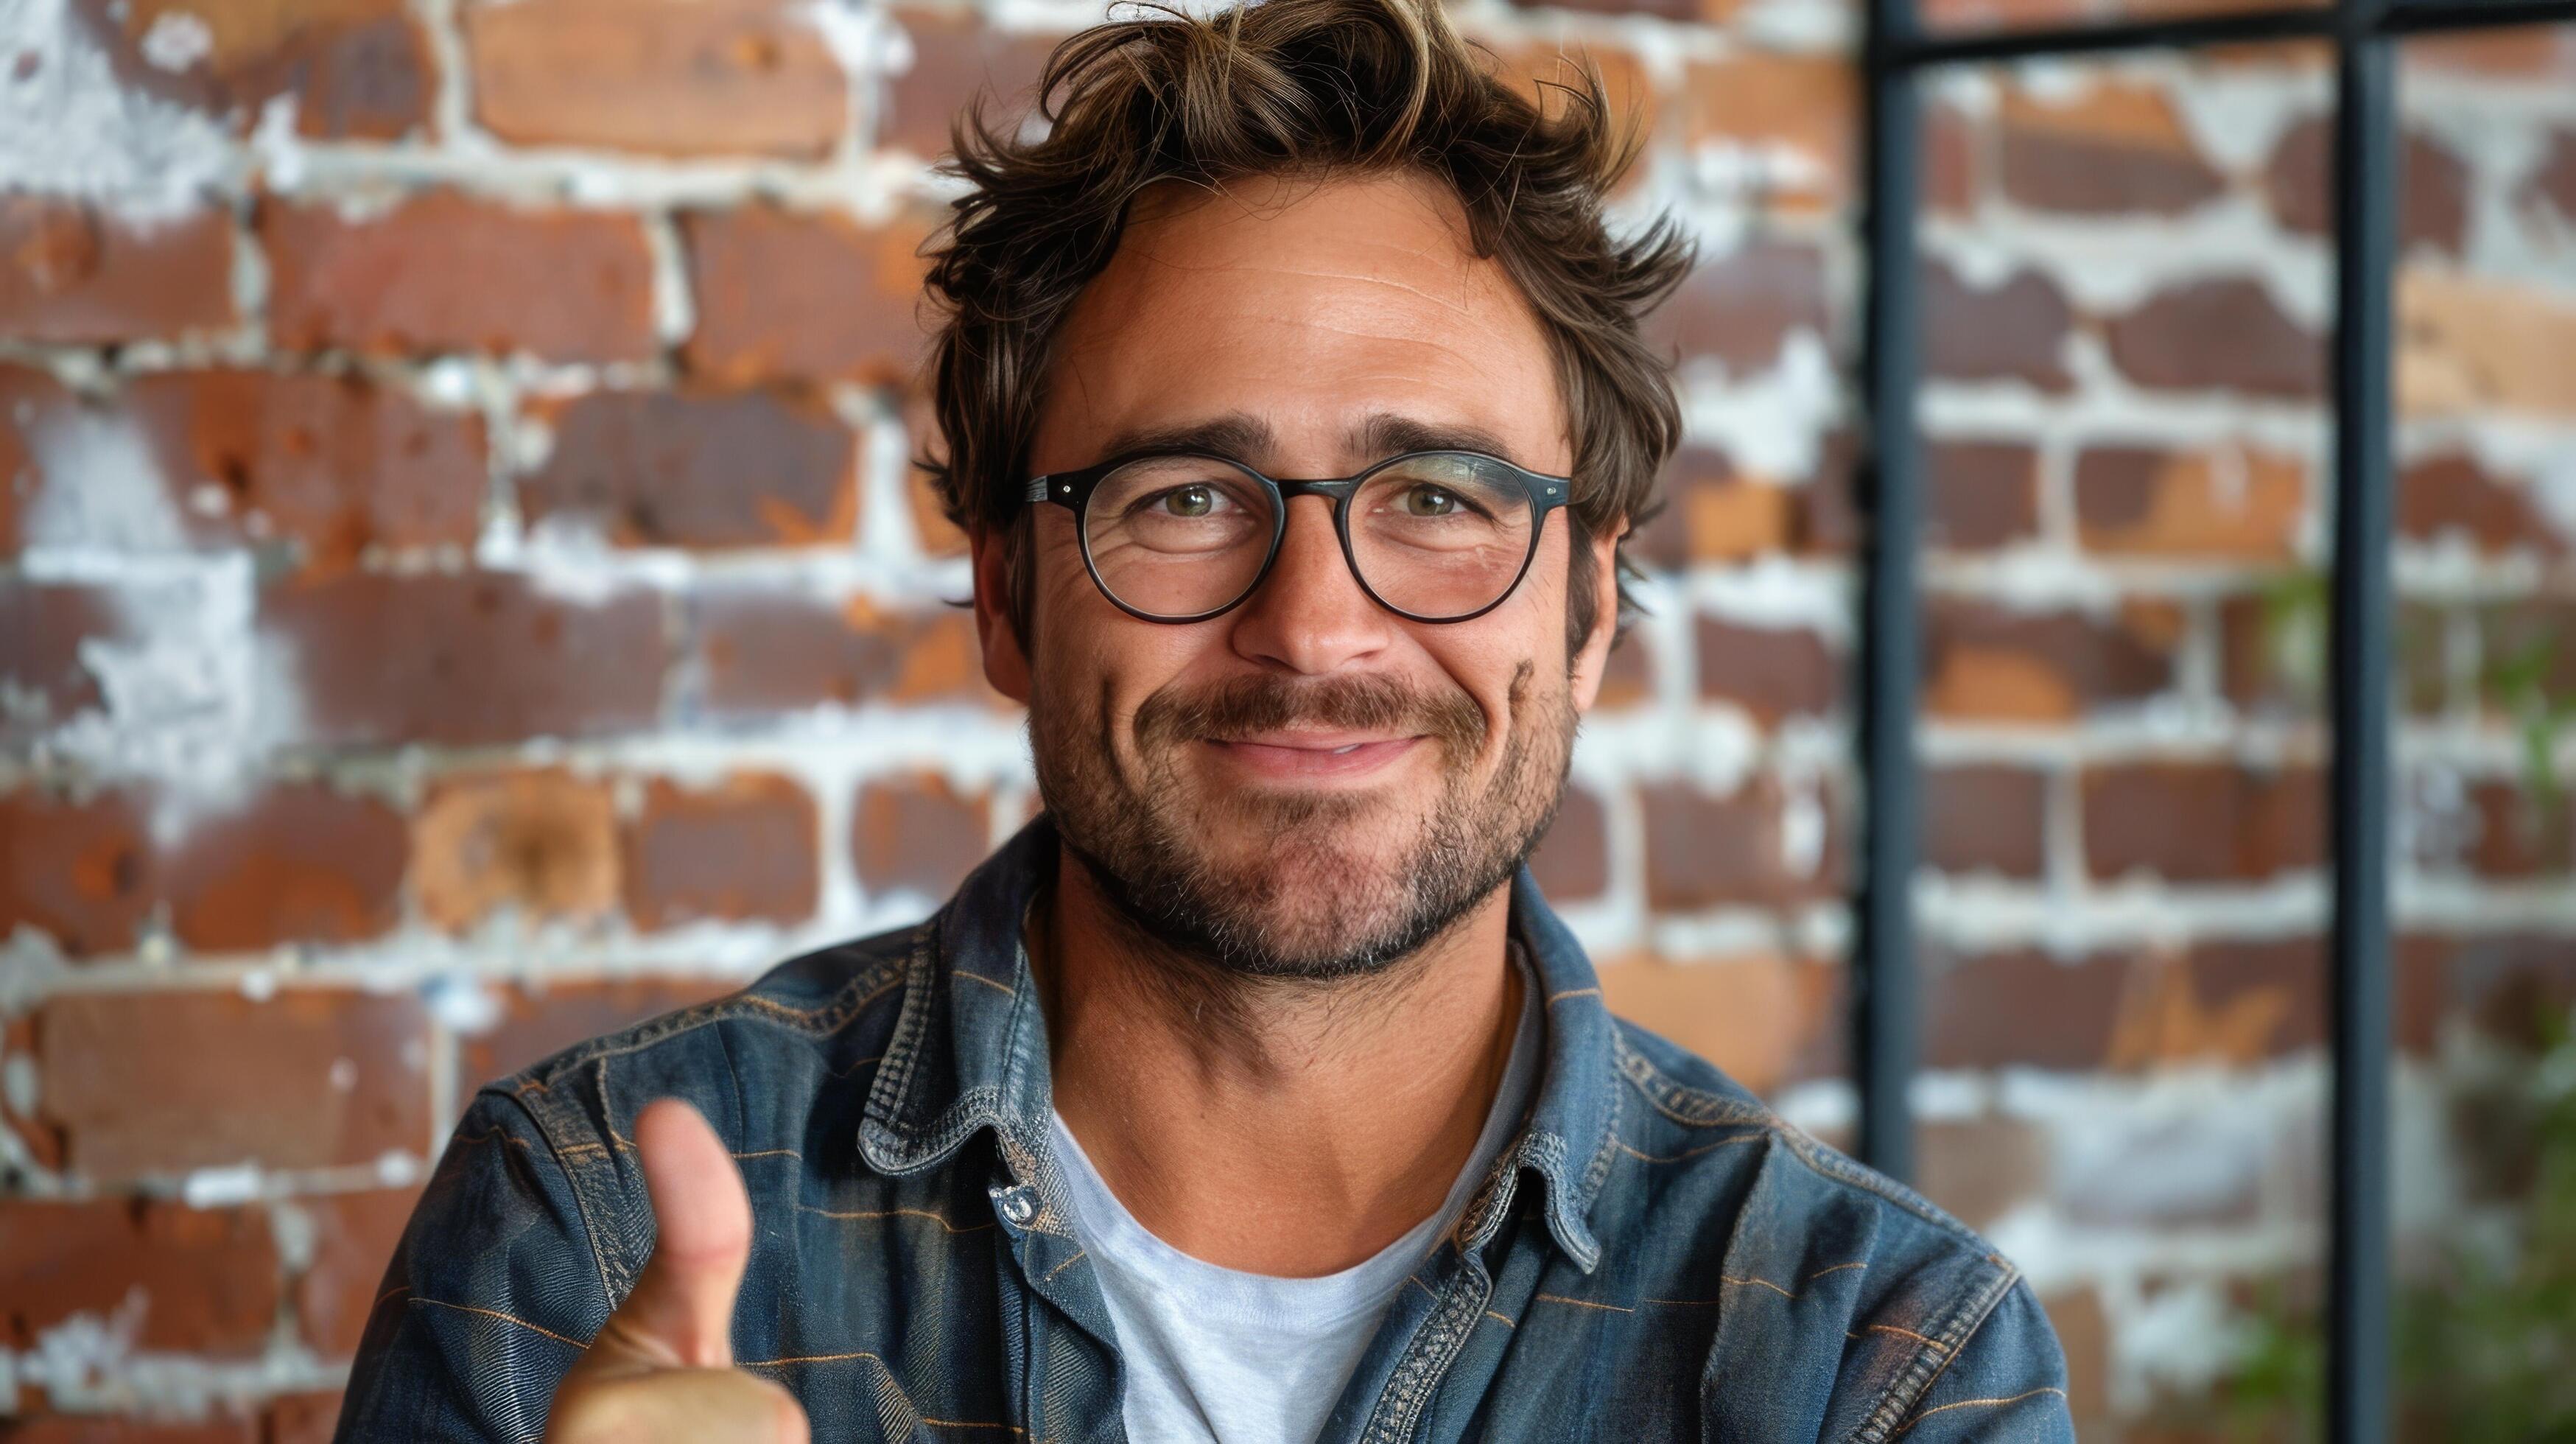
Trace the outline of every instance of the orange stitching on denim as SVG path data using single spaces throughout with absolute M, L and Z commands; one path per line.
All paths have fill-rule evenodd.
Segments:
M 1545 1001 L 1551 1005 L 1558 1001 L 1587 996 L 1600 996 L 1602 990 L 1596 986 L 1585 988 L 1568 990 L 1549 995 Z
M 1045 1275 L 1046 1279 L 1050 1281 L 1059 1273 L 1085 1257 L 1087 1250 L 1078 1250 L 1073 1254 L 1058 1264 Z
M 952 969 L 953 975 L 959 978 L 972 980 L 986 985 L 1002 992 L 1007 996 L 1016 997 L 1016 989 L 1010 985 L 961 969 Z
M 1770 1281 L 1758 1278 L 1720 1275 L 1721 1283 L 1742 1286 L 1757 1286 L 1771 1290 L 1786 1299 L 1794 1299 L 1798 1297 L 1796 1293 Z M 1641 1303 L 1675 1306 L 1712 1306 L 1722 1303 L 1720 1299 L 1691 1300 L 1658 1298 L 1648 1298 Z
M 919 1416 L 916 1422 L 929 1427 L 968 1429 L 1002 1429 L 1016 1434 L 1026 1432 L 1023 1427 L 1000 1423 L 948 1420 Z
M 883 1365 L 882 1357 L 872 1352 L 859 1351 L 847 1353 L 807 1356 L 794 1356 L 738 1363 L 735 1367 L 746 1368 L 777 1367 L 865 1359 L 875 1361 Z
M 1536 1301 L 1557 1302 L 1592 1309 L 1611 1312 L 1630 1313 L 1634 1312 L 1633 1308 L 1611 1305 L 1550 1294 L 1542 1293 L 1535 1296 Z
M 1962 1407 L 1997 1407 L 2017 1403 L 2030 1398 L 2048 1394 L 2066 1397 L 2066 1390 L 2052 1386 L 2044 1386 L 2012 1397 L 1963 1400 L 1924 1410 L 1892 1434 L 1890 1439 L 1901 1436 L 1930 1415 Z
M 480 1134 L 471 1134 L 457 1133 L 452 1135 L 451 1142 L 477 1144 L 490 1141 L 497 1137 L 526 1149 L 532 1146 L 527 1141 L 509 1133 L 504 1129 L 497 1127 Z
M 409 1285 L 402 1285 L 392 1289 L 379 1296 L 370 1307 L 369 1313 L 370 1317 L 376 1309 L 381 1308 L 382 1304 L 395 1297 L 410 1292 Z
M 844 1070 L 826 1070 L 828 1076 L 835 1078 L 846 1078 L 852 1075 L 861 1067 L 881 1062 L 884 1055 L 881 1054 L 855 1060 Z
M 970 1224 L 960 1225 L 933 1211 L 909 1208 L 869 1211 L 835 1211 L 799 1205 L 800 1211 L 836 1220 L 879 1219 L 900 1216 L 914 1216 L 929 1219 L 939 1223 L 951 1234 L 978 1231 L 995 1227 L 993 1223 Z
M 1623 1141 L 1614 1139 L 1614 1144 L 1619 1150 L 1640 1161 L 1652 1163 L 1667 1163 L 1683 1161 L 1709 1151 L 1767 1137 L 1767 1132 L 1757 1131 L 1692 1148 L 1678 1154 L 1669 1156 L 1650 1155 L 1634 1148 Z
M 412 1303 L 434 1305 L 439 1307 L 497 1319 L 529 1330 L 577 1349 L 587 1349 L 586 1344 L 511 1315 L 494 1310 L 414 1296 Z
M 1421 1288 L 1425 1293 L 1436 1300 L 1439 1295 L 1416 1276 L 1408 1275 L 1405 1281 Z
M 1869 1265 L 1864 1261 L 1855 1261 L 1830 1266 L 1808 1276 L 1804 1282 L 1812 1282 L 1816 1279 L 1841 1271 L 1857 1269 L 1866 1269 Z
M 1508 1328 L 1516 1328 L 1515 1321 L 1490 1308 L 1484 1311 L 1486 1317 L 1490 1317 L 1501 1323 Z
M 1889 1332 L 1917 1341 L 1941 1353 L 1948 1353 L 1948 1346 L 1914 1331 L 1897 1326 L 1884 1324 L 1872 1324 L 1865 1326 L 1867 1330 Z
M 745 1160 L 773 1156 L 787 1156 L 802 1160 L 803 1156 L 799 1150 L 788 1148 L 774 1148 L 770 1149 L 731 1153 L 730 1157 L 737 1160 Z

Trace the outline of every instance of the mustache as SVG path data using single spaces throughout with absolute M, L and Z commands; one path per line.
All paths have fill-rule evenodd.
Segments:
M 1472 756 L 1483 744 L 1489 727 L 1483 711 L 1462 691 L 1430 692 L 1384 676 L 1340 677 L 1293 682 L 1283 677 L 1251 674 L 1188 690 L 1168 686 L 1148 696 L 1136 712 L 1132 727 L 1140 744 L 1165 744 L 1210 737 L 1225 738 L 1306 724 L 1355 730 L 1396 731 L 1433 737 L 1453 759 Z

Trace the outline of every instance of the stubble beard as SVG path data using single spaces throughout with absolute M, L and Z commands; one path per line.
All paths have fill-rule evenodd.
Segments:
M 1258 676 L 1188 693 L 1158 692 L 1138 708 L 1134 729 L 1141 776 L 1118 767 L 1099 705 L 1067 708 L 1060 699 L 1034 699 L 1029 724 L 1040 792 L 1064 845 L 1115 909 L 1145 938 L 1180 956 L 1239 979 L 1321 982 L 1379 976 L 1416 952 L 1512 878 L 1556 814 L 1577 721 L 1568 686 L 1533 697 L 1534 665 L 1522 663 L 1508 691 L 1507 741 L 1491 778 L 1480 785 L 1472 774 L 1488 724 L 1464 692 L 1432 697 L 1382 677 L 1298 683 Z M 1239 735 L 1299 723 L 1423 732 L 1438 753 L 1444 778 L 1436 803 L 1414 817 L 1378 793 L 1247 789 L 1207 795 L 1184 778 L 1183 754 L 1209 736 Z

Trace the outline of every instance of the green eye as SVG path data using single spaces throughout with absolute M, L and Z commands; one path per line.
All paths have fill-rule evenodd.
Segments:
M 1167 494 L 1165 504 L 1170 515 L 1187 518 L 1205 517 L 1213 509 L 1214 497 L 1210 488 L 1202 485 L 1180 487 Z
M 1450 492 L 1436 486 L 1421 485 L 1408 489 L 1403 503 L 1408 514 L 1419 517 L 1439 517 L 1453 514 L 1458 508 L 1457 498 Z

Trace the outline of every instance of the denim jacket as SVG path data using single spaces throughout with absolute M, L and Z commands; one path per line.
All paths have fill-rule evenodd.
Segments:
M 756 1235 L 732 1329 L 738 1366 L 779 1380 L 804 1403 L 816 1440 L 1122 1440 L 1120 1350 L 1076 1240 L 1049 1141 L 1048 1041 L 1019 936 L 1024 909 L 1056 864 L 1056 835 L 1041 817 L 974 872 L 944 909 L 921 926 L 798 956 L 740 992 L 581 1045 L 478 1092 L 447 1147 L 394 1255 L 352 1372 L 338 1440 L 537 1440 L 560 1377 L 632 1285 L 654 1246 L 654 1223 L 630 1138 L 637 1111 L 665 1094 L 691 1101 L 728 1141 L 751 1193 Z M 1548 1046 L 1532 1112 L 1448 1233 L 1401 1290 L 1331 1412 L 1324 1440 L 1717 1440 L 2071 1440 L 2062 1353 L 2027 1283 L 1985 1243 L 1919 1197 L 1789 1127 L 1711 1065 L 1607 1013 L 1589 962 L 1523 871 L 1510 912 L 1544 987 Z

